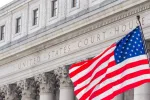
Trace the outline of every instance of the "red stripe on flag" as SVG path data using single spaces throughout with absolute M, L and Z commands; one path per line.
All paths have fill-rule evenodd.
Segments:
M 112 72 L 112 73 L 107 74 L 105 78 L 100 81 L 102 82 L 108 79 L 109 78 L 113 77 L 124 72 L 125 70 L 136 67 L 140 65 L 146 64 L 150 64 L 149 63 L 147 59 L 142 59 L 144 60 L 140 60 L 136 62 L 129 63 L 117 70 Z
M 82 61 L 71 65 L 69 69 L 70 70 L 75 67 L 80 66 L 86 63 L 88 61 Z
M 95 76 L 91 79 L 89 83 L 83 87 L 75 91 L 75 94 L 78 94 L 80 92 L 90 84 L 94 79 L 98 78 L 98 77 L 106 72 L 108 68 L 112 67 L 113 66 L 117 64 L 115 63 L 117 62 L 113 61 L 111 62 L 110 62 L 108 66 L 95 74 Z M 81 83 L 83 81 L 76 83 L 77 84 Z M 91 91 L 88 92 L 91 93 Z
M 142 60 L 137 62 L 133 62 L 128 64 L 123 67 L 125 72 L 126 69 L 124 68 L 131 68 L 131 64 L 132 66 L 132 68 L 138 66 L 139 65 L 148 64 L 148 60 L 146 59 L 147 60 Z M 76 91 L 75 90 L 75 94 L 79 94 L 77 93 L 81 92 L 81 90 L 82 90 L 87 87 L 88 87 L 89 84 L 94 80 L 102 75 L 101 71 L 100 71 L 96 74 L 95 78 L 93 78 L 91 82 L 87 85 L 80 89 Z M 90 90 L 83 94 L 81 99 L 79 100 L 83 100 L 89 97 L 89 93 L 90 95 L 94 89 L 97 85 L 97 83 L 95 86 L 90 89 Z M 115 76 L 119 74 L 119 73 L 112 72 L 112 73 L 113 76 L 108 76 L 112 74 L 110 73 L 110 74 L 109 73 L 107 77 L 107 74 L 103 80 L 100 80 L 100 82 L 98 84 L 102 83 L 104 80 L 105 78 L 105 80 Z M 118 72 L 121 71 L 123 72 L 122 68 L 117 70 Z M 112 64 L 111 66 L 107 66 L 111 68 L 112 66 L 113 68 Z
M 92 93 L 92 94 L 89 99 L 90 100 L 91 100 L 95 97 L 108 90 L 117 85 L 122 83 L 127 80 L 134 78 L 138 76 L 146 74 L 150 74 L 150 70 L 148 69 L 144 70 L 141 70 L 127 75 L 116 81 L 111 83 L 96 91 Z M 109 99 L 105 99 L 103 100 L 107 100 Z M 114 98 L 116 96 L 115 94 Z M 118 94 L 120 94 L 119 92 Z M 111 97 L 110 99 L 112 99 Z M 99 82 L 99 84 L 100 84 L 100 83 Z M 121 86 L 121 88 L 122 88 L 122 87 Z
M 105 98 L 101 99 L 104 100 L 108 100 L 112 99 L 119 94 L 131 89 L 139 86 L 145 83 L 150 82 L 150 79 L 143 79 L 145 80 L 141 80 L 132 84 L 126 86 L 114 92 L 112 92 L 114 93 L 110 95 Z M 90 100 L 90 99 L 89 98 L 89 100 Z
M 96 65 L 97 66 L 93 66 L 95 67 L 84 76 L 80 78 L 75 82 L 74 81 L 74 85 L 76 85 L 84 81 L 91 76 L 94 71 L 99 67 L 100 67 L 100 65 L 106 61 L 115 54 L 113 53 L 115 52 L 113 52 L 109 54 L 99 61 Z M 81 70 L 87 69 L 85 67 L 89 68 L 88 67 L 89 64 L 89 67 L 92 63 L 88 64 L 87 64 L 84 66 L 80 68 L 84 68 L 82 69 L 78 68 Z M 71 73 L 73 74 L 70 75 L 75 74 L 73 76 L 77 74 L 79 72 L 77 70 Z M 105 73 L 107 71 L 107 67 L 101 72 Z
M 70 78 L 74 77 L 76 74 L 88 68 L 93 62 L 94 61 L 98 59 L 99 58 L 109 50 L 115 46 L 113 45 L 111 46 L 106 50 L 99 56 L 97 56 L 97 57 L 92 59 L 88 61 L 88 63 L 82 65 L 77 69 L 71 73 L 69 74 Z M 113 52 L 110 54 L 109 54 L 106 56 L 101 60 L 100 60 L 99 64 L 100 64 L 105 61 L 109 59 L 107 58 L 111 58 L 109 57 L 111 56 L 115 53 Z M 71 66 L 72 69 L 75 65 L 73 65 L 73 67 Z M 78 65 L 79 65 L 79 64 L 78 63 Z M 96 66 L 95 67 L 96 69 Z M 94 70 L 94 69 L 93 68 L 93 70 Z

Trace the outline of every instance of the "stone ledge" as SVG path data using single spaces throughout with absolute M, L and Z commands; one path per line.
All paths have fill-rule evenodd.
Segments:
M 1 56 L 1 60 L 5 58 L 13 55 L 28 49 L 32 47 L 35 47 L 35 45 L 38 45 L 42 43 L 58 37 L 59 36 L 63 35 L 77 29 L 87 25 L 91 23 L 96 22 L 96 21 L 106 17 L 107 16 L 113 15 L 114 14 L 123 10 L 123 9 L 127 9 L 128 8 L 123 8 L 125 5 L 129 3 L 130 2 L 124 2 L 117 6 L 115 6 L 110 9 L 109 9 L 97 14 L 97 15 L 90 16 L 87 18 L 83 20 L 78 22 L 71 25 L 69 26 L 71 27 L 67 27 L 60 29 L 54 33 L 53 34 L 50 29 L 48 32 L 44 32 L 43 34 L 52 33 L 50 34 L 46 35 L 41 38 L 39 38 L 35 40 L 33 39 L 35 38 L 31 39 L 35 41 L 31 41 L 34 43 L 32 43 L 28 41 L 28 44 L 23 45 L 23 44 L 18 43 L 20 49 L 21 50 L 17 51 L 19 49 L 15 48 L 16 49 L 12 50 L 13 48 L 10 49 L 13 51 L 7 51 L 5 54 L 5 52 L 0 54 Z M 129 12 L 126 12 L 122 14 L 117 17 L 115 16 L 112 21 L 112 18 L 108 19 L 106 20 L 108 21 L 100 21 L 99 24 L 87 30 L 89 30 L 90 31 L 104 26 L 117 21 L 122 19 L 128 17 L 127 15 L 130 13 L 131 13 L 130 15 L 130 16 L 139 12 L 149 9 L 150 4 L 147 5 L 149 6 L 145 5 L 142 7 L 138 7 L 137 9 L 140 9 L 138 11 L 133 13 Z M 81 32 L 78 32 L 77 30 L 78 36 L 79 34 L 83 34 L 89 31 L 85 30 Z M 137 3 L 138 4 L 133 5 L 131 4 L 129 8 L 136 5 L 142 3 L 140 2 L 145 2 L 142 0 Z M 122 8 L 120 9 L 119 10 L 118 12 L 118 9 L 116 9 L 118 6 Z M 114 12 L 109 14 L 109 12 L 112 12 L 112 11 Z M 33 51 L 35 52 L 38 50 Z M 33 44 L 36 43 L 38 44 Z M 144 9 L 142 8 L 144 7 Z M 104 16 L 101 16 L 102 15 Z M 68 30 L 70 31 L 67 31 Z

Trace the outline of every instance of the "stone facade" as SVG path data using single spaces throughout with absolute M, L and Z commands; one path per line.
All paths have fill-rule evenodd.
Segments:
M 136 15 L 140 15 L 144 33 L 148 47 L 150 49 L 150 42 L 149 44 L 150 34 L 150 0 L 77 0 L 76 7 L 71 7 L 72 0 L 57 0 L 57 9 L 56 16 L 52 17 L 52 2 L 56 0 L 14 0 L 14 1 L 5 6 L 0 9 L 0 27 L 5 25 L 4 39 L 0 41 L 0 100 L 68 100 L 76 100 L 74 95 L 73 88 L 71 81 L 68 76 L 68 67 L 72 64 L 76 62 L 84 60 L 95 56 L 114 42 L 118 41 L 122 37 L 136 26 L 138 25 L 136 18 Z M 145 84 L 141 86 L 126 92 L 122 94 L 115 97 L 114 100 L 150 100 L 150 84 Z M 16 19 L 21 17 L 21 29 L 19 33 L 16 33 Z M 38 20 L 36 25 L 33 25 L 34 10 L 38 9 Z

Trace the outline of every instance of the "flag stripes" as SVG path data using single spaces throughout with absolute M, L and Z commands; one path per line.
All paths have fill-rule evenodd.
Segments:
M 118 94 L 118 92 L 121 93 L 127 90 L 138 86 L 144 83 L 149 82 L 150 82 L 150 75 L 148 74 L 144 74 L 146 75 L 137 76 L 134 78 L 126 80 L 125 82 L 114 87 L 114 88 L 102 93 L 103 94 L 99 95 L 92 99 L 87 99 L 90 100 L 108 100 L 114 98 L 114 96 Z M 117 89 L 114 89 L 115 88 Z
M 71 79 L 75 87 L 74 92 L 79 100 L 110 100 L 114 98 L 117 95 L 127 90 L 138 86 L 144 83 L 149 82 L 150 82 L 150 74 L 149 61 L 146 54 L 145 55 L 144 47 L 142 43 L 141 33 L 140 32 L 140 28 L 138 27 L 135 29 L 118 42 L 112 45 L 99 55 L 90 60 L 80 62 L 72 65 L 69 70 L 69 76 Z
M 147 67 L 148 63 L 147 57 L 146 55 L 142 55 L 137 58 L 139 59 L 135 59 L 138 57 L 128 59 L 125 61 L 117 65 L 116 64 L 114 60 L 113 52 L 114 46 L 111 47 L 113 48 L 109 48 L 105 54 L 106 54 L 102 59 L 99 55 L 100 58 L 98 59 L 100 60 L 95 63 L 95 61 L 91 62 L 93 61 L 86 63 L 88 62 L 82 62 L 81 65 L 77 65 L 81 67 L 77 67 L 74 71 L 70 72 L 70 78 L 71 76 L 73 82 L 76 86 L 75 89 L 75 93 L 79 99 L 80 100 L 97 100 L 99 99 L 94 99 L 94 97 L 98 97 L 100 99 L 105 98 L 105 95 L 104 97 L 98 96 L 101 93 L 108 94 L 108 91 L 114 91 L 112 86 L 114 86 L 114 87 L 119 84 L 121 84 L 127 79 L 133 78 L 137 76 L 139 72 L 145 74 L 150 74 L 150 72 Z M 78 75 L 77 79 L 73 80 L 73 78 L 77 73 L 73 74 L 75 73 L 72 72 L 78 71 L 77 70 L 83 66 L 86 67 L 85 66 L 89 65 L 89 67 L 87 67 L 87 69 L 92 66 L 93 62 L 94 64 L 93 69 L 89 69 L 92 71 L 85 72 L 83 72 L 87 74 L 83 75 L 82 76 L 80 72 L 82 72 L 86 69 L 85 68 L 82 70 L 80 69 L 80 71 L 78 74 Z M 112 98 L 114 95 L 113 96 L 109 95 L 111 96 L 107 95 Z M 89 76 L 86 75 L 90 72 Z M 98 88 L 99 86 L 99 83 L 101 88 Z M 124 66 L 120 68 L 119 66 Z M 124 63 L 127 62 L 128 62 L 128 64 Z M 109 55 L 109 57 L 106 56 Z M 121 78 L 120 80 L 118 79 Z M 104 92 L 106 91 L 107 93 Z M 93 95 L 88 95 L 91 94 Z M 106 100 L 108 99 L 103 99 Z M 71 69 L 73 69 L 72 67 Z M 150 78 L 149 76 L 148 78 Z M 98 89 L 97 91 L 97 87 Z M 100 80 L 102 81 L 99 81 Z

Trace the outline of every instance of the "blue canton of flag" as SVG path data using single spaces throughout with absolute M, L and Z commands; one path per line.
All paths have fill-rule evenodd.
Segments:
M 142 34 L 139 26 L 137 27 L 132 31 L 128 34 L 116 44 L 115 55 L 115 57 L 116 63 L 120 63 L 129 58 L 145 54 L 145 51 L 143 43 Z

